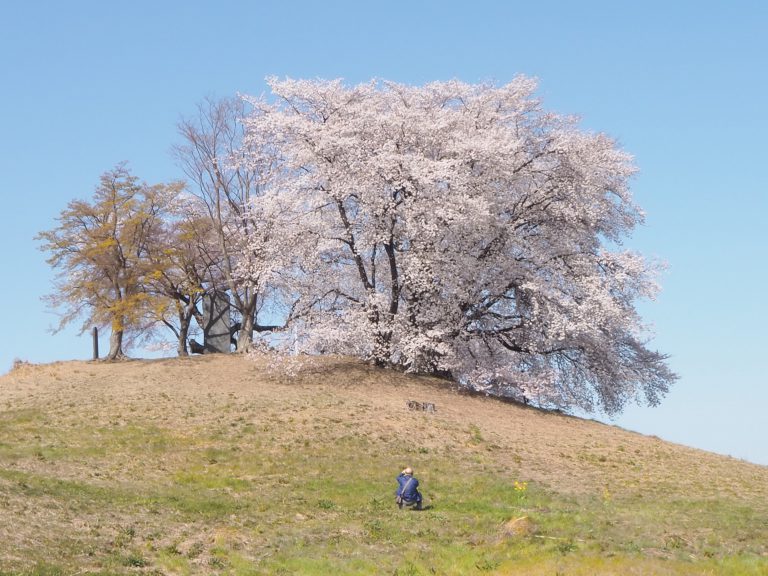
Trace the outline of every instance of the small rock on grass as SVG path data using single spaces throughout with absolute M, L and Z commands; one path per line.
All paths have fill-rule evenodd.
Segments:
M 512 519 L 507 522 L 503 525 L 503 532 L 506 537 L 523 537 L 530 536 L 536 533 L 538 526 L 527 516 L 523 516 L 518 518 Z

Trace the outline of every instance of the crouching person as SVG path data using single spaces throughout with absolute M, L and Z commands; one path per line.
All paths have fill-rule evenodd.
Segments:
M 419 481 L 413 475 L 413 470 L 407 466 L 397 478 L 398 486 L 396 493 L 396 502 L 401 510 L 404 507 L 420 510 L 422 509 L 422 494 L 418 491 Z

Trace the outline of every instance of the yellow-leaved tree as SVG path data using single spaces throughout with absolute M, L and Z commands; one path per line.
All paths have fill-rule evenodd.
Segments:
M 58 271 L 54 284 L 54 292 L 45 297 L 51 307 L 61 312 L 58 330 L 76 319 L 82 318 L 81 334 L 91 326 L 107 327 L 111 329 L 108 359 L 124 357 L 125 336 L 143 334 L 156 316 L 153 311 L 159 309 L 161 296 L 145 289 L 149 273 L 157 273 L 157 262 L 152 262 L 147 255 L 156 235 L 160 232 L 165 214 L 182 187 L 180 183 L 149 185 L 142 183 L 130 173 L 124 163 L 102 174 L 91 201 L 72 200 L 57 218 L 58 226 L 37 235 L 42 250 L 49 253 L 48 263 Z

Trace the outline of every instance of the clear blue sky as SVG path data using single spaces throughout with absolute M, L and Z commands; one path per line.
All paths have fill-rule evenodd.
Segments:
M 582 117 L 583 128 L 610 133 L 634 156 L 641 171 L 634 184 L 635 199 L 647 212 L 647 223 L 627 244 L 670 263 L 659 300 L 640 306 L 645 318 L 656 327 L 654 345 L 667 353 L 681 379 L 660 408 L 631 408 L 613 423 L 665 439 L 768 465 L 768 391 L 765 362 L 766 326 L 768 171 L 768 2 L 758 1 L 487 1 L 239 1 L 3 1 L 0 17 L 0 275 L 0 372 L 5 372 L 15 358 L 38 362 L 90 357 L 90 340 L 73 329 L 54 336 L 46 331 L 56 320 L 39 300 L 51 287 L 51 274 L 32 237 L 50 226 L 71 198 L 89 198 L 101 173 L 126 159 L 136 174 L 151 183 L 181 177 L 169 154 L 179 116 L 191 114 L 202 97 L 265 92 L 265 76 L 343 78 L 352 84 L 376 77 L 414 84 L 453 78 L 504 83 L 520 73 L 539 78 L 545 108 Z

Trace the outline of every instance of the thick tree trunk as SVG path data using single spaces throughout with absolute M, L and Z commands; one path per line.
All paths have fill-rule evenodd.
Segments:
M 199 325 L 203 326 L 203 318 L 198 310 L 194 296 L 190 295 L 188 301 L 177 302 L 177 309 L 179 321 L 178 343 L 177 352 L 180 357 L 184 357 L 189 356 L 189 350 L 187 344 L 192 317 L 196 318 Z M 182 302 L 185 304 L 182 306 Z
M 187 339 L 189 331 L 191 317 L 185 314 L 179 314 L 179 327 L 177 352 L 179 357 L 185 357 L 189 355 L 187 344 Z
M 385 330 L 379 319 L 373 326 L 374 332 L 374 345 L 372 355 L 372 359 L 375 365 L 381 367 L 389 365 L 391 360 L 392 351 L 391 338 L 392 334 L 391 330 Z
M 110 349 L 106 359 L 109 360 L 114 360 L 122 358 L 125 356 L 122 349 L 125 323 L 125 319 L 119 312 L 111 317 Z M 113 285 L 115 303 L 117 308 L 123 304 L 124 299 L 123 290 L 116 281 Z
M 113 360 L 125 357 L 122 348 L 124 330 L 115 330 L 113 329 L 110 336 L 110 349 L 108 354 L 106 358 L 108 360 Z
M 385 367 L 389 365 L 389 355 L 387 343 L 378 335 L 377 336 L 374 345 L 374 349 L 372 355 L 373 364 L 378 367 Z
M 390 295 L 390 306 L 389 310 L 390 314 L 394 316 L 398 313 L 401 287 L 400 286 L 399 270 L 397 264 L 393 238 L 390 238 L 390 242 L 384 245 L 385 250 L 387 255 L 390 269 L 390 278 L 391 282 Z
M 247 307 L 242 316 L 242 321 L 240 329 L 238 333 L 237 347 L 236 352 L 246 352 L 250 349 L 253 340 L 254 320 L 255 296 L 252 304 L 249 302 Z

